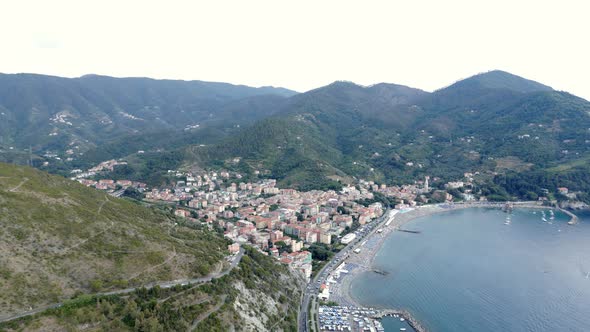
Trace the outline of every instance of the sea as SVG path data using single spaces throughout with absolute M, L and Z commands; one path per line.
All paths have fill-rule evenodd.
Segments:
M 517 209 L 509 213 L 494 208 L 471 208 L 449 211 L 413 220 L 402 227 L 421 233 L 392 232 L 377 253 L 374 262 L 374 268 L 387 272 L 386 276 L 369 271 L 360 274 L 352 281 L 351 294 L 360 304 L 371 307 L 406 309 L 429 331 L 451 332 L 462 331 L 590 331 L 590 214 L 580 214 L 579 224 L 568 226 L 569 216 L 555 210 L 555 219 L 551 220 L 549 210 L 545 212 L 545 222 L 541 210 L 531 209 Z M 382 321 L 387 332 L 399 330 L 407 325 L 396 318 L 387 318 Z

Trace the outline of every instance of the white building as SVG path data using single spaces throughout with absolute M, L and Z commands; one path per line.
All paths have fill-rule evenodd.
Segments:
M 356 234 L 352 233 L 349 233 L 342 238 L 340 242 L 343 244 L 349 244 L 351 242 L 356 238 Z

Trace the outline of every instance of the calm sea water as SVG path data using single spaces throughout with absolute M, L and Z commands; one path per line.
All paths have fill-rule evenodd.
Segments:
M 352 282 L 352 295 L 364 305 L 408 309 L 429 331 L 590 331 L 590 278 L 585 278 L 590 271 L 590 215 L 582 215 L 580 224 L 567 226 L 568 216 L 557 212 L 553 224 L 543 222 L 539 210 L 517 210 L 513 212 L 510 225 L 504 225 L 507 213 L 494 209 L 474 208 L 448 212 L 414 220 L 406 225 L 407 229 L 422 230 L 421 234 L 395 232 L 390 235 L 377 255 L 375 261 L 376 268 L 389 272 L 386 276 L 367 271 Z M 385 322 L 386 331 L 399 331 L 398 323 L 390 319 Z

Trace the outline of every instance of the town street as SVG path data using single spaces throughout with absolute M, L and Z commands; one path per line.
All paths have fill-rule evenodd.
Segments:
M 363 231 L 358 231 L 357 238 L 350 243 L 333 257 L 316 275 L 307 286 L 305 290 L 300 308 L 299 321 L 299 332 L 307 332 L 311 331 L 311 327 L 307 324 L 310 316 L 312 319 L 312 323 L 316 326 L 315 330 L 320 331 L 317 327 L 317 314 L 315 314 L 317 306 L 317 293 L 318 295 L 320 285 L 326 281 L 328 275 L 345 260 L 352 251 L 362 244 L 363 241 L 377 231 L 382 224 L 386 222 L 390 217 L 391 210 L 388 209 L 379 219 L 365 226 Z M 310 303 L 312 304 L 310 309 Z

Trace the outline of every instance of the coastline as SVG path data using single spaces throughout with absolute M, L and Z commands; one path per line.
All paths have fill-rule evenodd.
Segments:
M 372 234 L 356 248 L 361 248 L 361 252 L 357 254 L 352 254 L 345 260 L 347 273 L 341 275 L 337 282 L 331 288 L 333 287 L 331 299 L 344 306 L 361 307 L 365 306 L 352 296 L 352 282 L 361 273 L 372 271 L 376 271 L 374 265 L 374 261 L 383 244 L 390 234 L 409 222 L 415 219 L 445 212 L 477 207 L 478 208 L 492 208 L 496 209 L 504 207 L 505 203 L 500 204 L 496 203 L 451 203 L 449 204 L 441 204 L 420 206 L 406 212 L 401 211 L 396 214 L 392 222 L 387 226 L 383 225 L 381 233 L 376 232 Z M 379 308 L 379 309 L 398 313 L 403 312 L 419 326 L 414 326 L 416 331 L 425 331 L 411 315 L 402 308 Z M 514 204 L 514 208 L 537 209 L 551 209 L 551 207 L 524 202 Z M 578 220 L 576 216 L 569 213 L 565 213 L 574 220 Z
M 335 301 L 343 305 L 358 307 L 364 306 L 357 301 L 351 294 L 352 281 L 360 274 L 374 269 L 373 263 L 376 255 L 389 235 L 397 229 L 415 219 L 453 210 L 468 208 L 471 206 L 456 205 L 452 207 L 444 208 L 438 205 L 425 205 L 414 209 L 410 211 L 397 213 L 390 225 L 381 227 L 382 233 L 374 233 L 368 237 L 366 241 L 363 241 L 364 245 L 360 244 L 361 252 L 357 254 L 352 254 L 345 260 L 347 273 L 342 275 L 337 286 L 334 290 Z

